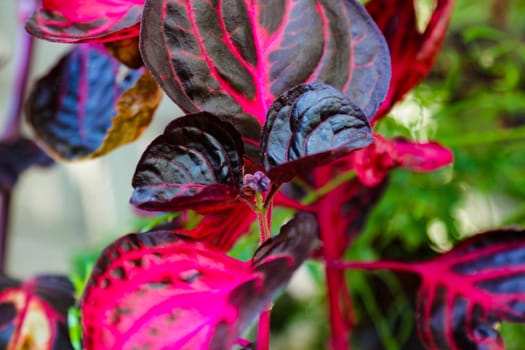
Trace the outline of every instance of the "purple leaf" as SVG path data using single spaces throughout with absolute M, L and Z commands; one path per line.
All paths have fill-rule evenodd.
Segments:
M 464 241 L 451 251 L 416 267 L 423 279 L 418 299 L 417 315 L 420 338 L 427 349 L 437 350 L 490 349 L 504 349 L 504 345 L 496 326 L 500 321 L 505 321 L 525 323 L 525 240 L 523 231 L 509 229 L 488 232 L 477 235 Z
M 84 345 L 87 349 L 105 350 L 109 349 L 160 348 L 187 349 L 230 349 L 276 294 L 288 281 L 297 267 L 307 258 L 313 247 L 317 233 L 317 224 L 312 216 L 303 213 L 282 227 L 280 235 L 259 250 L 252 262 L 241 262 L 205 245 L 172 233 L 154 232 L 142 234 L 132 234 L 121 238 L 106 248 L 96 264 L 86 288 L 81 303 L 83 313 Z
M 60 158 L 67 159 L 75 159 L 93 157 L 103 154 L 120 145 L 134 140 L 149 122 L 156 107 L 160 100 L 160 90 L 147 74 L 140 78 L 142 72 L 126 68 L 110 56 L 101 45 L 78 45 L 67 55 L 45 76 L 37 82 L 28 101 L 28 120 L 38 137 L 43 141 L 49 152 Z
M 66 319 L 68 310 L 74 303 L 74 289 L 71 283 L 66 277 L 46 275 L 20 282 L 4 276 L 0 277 L 0 349 L 7 349 L 62 350 L 73 349 L 70 342 Z
M 390 61 L 387 47 L 383 37 L 366 11 L 357 0 L 336 1 L 330 0 L 319 2 L 307 0 L 292 1 L 282 0 L 273 2 L 232 0 L 213 2 L 201 0 L 148 0 L 145 4 L 141 29 L 141 50 L 145 65 L 150 69 L 168 95 L 186 112 L 210 111 L 220 116 L 236 116 L 235 124 L 244 136 L 258 141 L 257 128 L 245 120 L 247 116 L 253 117 L 262 125 L 271 103 L 287 90 L 299 84 L 317 81 L 332 85 L 341 90 L 362 109 L 370 119 L 386 95 L 390 77 Z
M 103 42 L 119 40 L 135 37 L 139 34 L 139 23 L 144 0 L 93 0 L 89 1 L 81 0 L 43 0 L 42 5 L 27 22 L 26 28 L 29 33 L 40 38 L 48 40 L 67 43 L 84 42 Z
M 0 192 L 9 191 L 14 187 L 20 175 L 27 169 L 32 166 L 39 166 L 43 167 L 50 166 L 55 162 L 48 156 L 32 141 L 26 138 L 22 137 L 14 140 L 7 140 L 0 142 Z
M 289 90 L 273 103 L 268 113 L 261 140 L 261 156 L 263 165 L 270 178 L 275 182 L 286 182 L 298 174 L 307 172 L 313 168 L 330 162 L 353 151 L 367 146 L 373 141 L 371 129 L 367 119 L 361 110 L 340 92 L 331 86 L 321 83 L 311 83 L 297 86 Z
M 155 139 L 148 147 L 140 159 L 135 172 L 132 183 L 134 191 L 131 197 L 131 203 L 142 209 L 160 211 L 175 211 L 183 209 L 195 209 L 202 205 L 210 206 L 234 199 L 239 193 L 242 181 L 243 158 L 243 145 L 240 135 L 230 123 L 224 122 L 206 111 L 197 114 L 189 115 L 176 119 L 167 126 L 163 134 Z

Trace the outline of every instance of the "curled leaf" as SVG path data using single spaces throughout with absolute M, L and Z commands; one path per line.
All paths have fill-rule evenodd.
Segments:
M 257 143 L 260 129 L 248 120 L 253 118 L 262 126 L 270 106 L 276 98 L 298 84 L 317 81 L 335 86 L 362 109 L 370 119 L 386 95 L 390 74 L 390 59 L 385 41 L 366 11 L 357 0 L 328 0 L 320 2 L 280 0 L 271 2 L 261 1 L 231 0 L 212 2 L 201 0 L 148 0 L 145 5 L 141 27 L 140 46 L 145 65 L 153 74 L 167 94 L 186 112 L 209 111 L 221 117 L 233 118 L 233 123 L 251 143 Z
M 497 324 L 502 321 L 525 323 L 525 246 L 524 231 L 508 229 L 482 233 L 466 240 L 449 252 L 419 266 L 417 268 L 423 280 L 419 293 L 417 310 L 419 335 L 426 348 L 430 350 L 480 349 L 504 349 L 504 343 L 497 329 Z
M 26 28 L 29 33 L 42 39 L 66 43 L 115 41 L 135 37 L 139 35 L 139 26 L 144 0 L 94 0 L 90 1 L 76 0 L 43 0 L 41 5 L 26 23 Z
M 69 335 L 66 320 L 68 310 L 74 303 L 74 287 L 66 277 L 49 275 L 43 275 L 21 282 L 4 276 L 0 277 L 0 349 L 61 350 L 73 349 L 69 340 Z
M 35 133 L 43 142 L 49 153 L 59 158 L 69 160 L 88 158 L 99 156 L 136 139 L 150 122 L 162 96 L 161 90 L 148 73 L 141 75 L 141 71 L 128 69 L 120 64 L 108 54 L 103 47 L 96 45 L 78 45 L 68 54 L 45 76 L 37 82 L 28 100 L 27 113 L 28 120 Z
M 184 209 L 194 209 L 200 206 L 208 206 L 234 199 L 239 193 L 242 181 L 243 158 L 243 144 L 240 136 L 233 126 L 206 112 L 201 112 L 176 119 L 167 126 L 163 134 L 155 139 L 148 147 L 140 159 L 135 172 L 132 183 L 134 189 L 131 199 L 131 203 L 143 209 L 161 211 L 174 211 Z
M 303 215 L 285 225 L 276 240 L 251 262 L 244 262 L 231 258 L 221 252 L 173 233 L 153 232 L 125 236 L 107 247 L 97 262 L 84 293 L 81 303 L 83 313 L 84 345 L 87 349 L 132 349 L 136 347 L 159 349 L 169 347 L 179 349 L 230 349 L 238 340 L 280 289 L 287 283 L 294 271 L 309 254 L 315 241 L 316 225 L 313 216 Z
M 355 150 L 369 145 L 373 140 L 370 126 L 366 117 L 361 110 L 340 92 L 336 89 L 328 85 L 320 83 L 313 83 L 300 85 L 289 90 L 273 103 L 269 111 L 261 140 L 261 156 L 263 165 L 270 178 L 275 182 L 287 182 L 297 174 L 306 172 L 315 167 L 332 161 Z

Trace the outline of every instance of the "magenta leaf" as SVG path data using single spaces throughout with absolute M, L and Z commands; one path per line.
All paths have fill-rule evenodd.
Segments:
M 438 0 L 427 27 L 421 33 L 417 27 L 417 21 L 414 1 L 400 0 L 372 0 L 367 3 L 366 8 L 374 19 L 386 38 L 390 50 L 392 69 L 392 78 L 387 97 L 374 118 L 376 120 L 384 116 L 392 107 L 398 101 L 410 90 L 427 76 L 433 65 L 444 39 L 454 4 L 454 0 Z
M 275 99 L 289 89 L 301 83 L 319 81 L 335 86 L 359 106 L 370 119 L 386 95 L 390 74 L 389 54 L 384 39 L 365 9 L 356 0 L 315 2 L 306 0 L 295 1 L 283 0 L 273 2 L 232 0 L 211 3 L 203 0 L 148 0 L 145 4 L 141 29 L 141 50 L 145 65 L 150 69 L 168 95 L 186 112 L 205 110 L 224 116 L 241 115 L 236 124 L 242 134 L 254 140 L 259 138 L 245 134 L 245 115 L 253 117 L 262 125 L 268 109 Z
M 271 300 L 288 281 L 297 267 L 307 258 L 313 247 L 317 233 L 317 224 L 312 216 L 303 213 L 282 227 L 280 235 L 267 245 L 263 246 L 252 262 L 243 262 L 232 258 L 199 242 L 195 242 L 176 234 L 163 232 L 155 232 L 128 235 L 119 239 L 105 249 L 95 266 L 81 301 L 85 348 L 98 350 L 146 348 L 159 349 L 230 349 L 262 311 L 267 308 Z
M 68 308 L 74 305 L 74 287 L 66 277 L 49 275 L 43 275 L 21 282 L 4 276 L 0 276 L 0 349 L 64 350 L 73 349 L 69 339 L 69 334 L 66 322 Z
M 525 241 L 523 231 L 508 229 L 482 233 L 466 240 L 449 252 L 419 266 L 417 268 L 423 279 L 418 299 L 417 315 L 420 338 L 427 349 L 437 350 L 458 349 L 504 349 L 504 345 L 496 326 L 501 321 L 525 323 Z
M 139 32 L 139 24 L 144 0 L 94 0 L 90 1 L 80 0 L 43 0 L 41 7 L 33 14 L 26 24 L 26 28 L 29 33 L 40 38 L 48 40 L 67 43 L 84 42 L 102 42 L 120 40 L 138 36 Z
M 243 146 L 241 137 L 234 127 L 228 122 L 224 122 L 206 111 L 195 114 L 189 115 L 173 120 L 166 128 L 163 134 L 155 139 L 148 147 L 139 161 L 132 182 L 134 189 L 131 198 L 131 203 L 143 209 L 161 211 L 175 211 L 183 209 L 195 209 L 202 205 L 209 206 L 234 199 L 239 193 L 242 182 L 243 158 Z
M 263 165 L 270 178 L 275 182 L 286 182 L 299 173 L 304 173 L 317 166 L 328 163 L 357 149 L 365 147 L 373 141 L 371 129 L 367 119 L 361 110 L 338 90 L 328 85 L 321 83 L 299 85 L 289 90 L 275 101 L 268 112 L 261 139 L 261 156 Z
M 51 166 L 55 162 L 32 141 L 24 137 L 11 140 L 5 140 L 0 143 L 0 192 L 10 191 L 15 185 L 19 177 L 24 171 L 32 166 L 39 166 L 44 167 Z
M 75 159 L 89 156 L 101 147 L 112 124 L 113 117 L 117 114 L 116 105 L 118 98 L 138 80 L 140 75 L 139 71 L 125 68 L 109 55 L 102 46 L 93 45 L 78 45 L 68 54 L 45 76 L 37 82 L 29 98 L 27 110 L 28 120 L 37 135 L 45 144 L 49 152 L 60 158 L 69 159 Z

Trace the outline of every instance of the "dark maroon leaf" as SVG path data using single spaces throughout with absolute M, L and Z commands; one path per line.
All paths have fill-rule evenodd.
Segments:
M 181 349 L 230 349 L 249 326 L 268 305 L 277 292 L 287 283 L 293 272 L 309 254 L 313 246 L 317 232 L 315 218 L 305 214 L 294 219 L 282 228 L 280 236 L 263 248 L 252 262 L 241 262 L 203 244 L 173 233 L 154 232 L 126 235 L 107 247 L 97 262 L 84 293 L 81 303 L 83 313 L 84 347 L 99 350 L 145 348 L 160 349 L 164 348 Z
M 44 275 L 22 282 L 4 276 L 0 277 L 0 349 L 62 350 L 73 349 L 69 340 L 69 334 L 66 321 L 68 309 L 74 304 L 74 289 L 71 283 L 66 277 L 49 275 Z
M 390 74 L 389 54 L 384 39 L 365 9 L 355 0 L 294 1 L 282 0 L 272 2 L 232 0 L 213 2 L 201 0 L 148 0 L 145 4 L 141 29 L 140 46 L 145 65 L 150 69 L 168 95 L 185 111 L 192 112 L 203 110 L 211 111 L 219 116 L 235 116 L 235 124 L 244 136 L 256 142 L 258 138 L 256 125 L 246 125 L 246 116 L 253 117 L 262 125 L 271 103 L 287 90 L 301 83 L 319 81 L 335 86 L 359 106 L 370 119 L 386 95 Z
M 367 119 L 361 110 L 340 92 L 331 86 L 321 83 L 311 83 L 297 86 L 289 90 L 275 101 L 268 112 L 267 119 L 261 140 L 261 156 L 263 165 L 270 178 L 275 182 L 286 182 L 298 174 L 307 172 L 314 167 L 330 162 L 357 149 L 365 147 L 373 141 L 371 129 Z
M 52 165 L 54 163 L 52 159 L 43 152 L 34 142 L 26 138 L 22 137 L 17 139 L 0 142 L 0 192 L 10 191 L 15 185 L 20 174 L 21 174 L 27 169 L 32 166 L 39 166 L 44 167 Z
M 89 1 L 81 0 L 43 0 L 41 6 L 26 23 L 26 30 L 33 35 L 46 40 L 69 43 L 80 42 L 102 42 L 120 40 L 138 36 L 140 18 L 144 0 L 93 0 Z
M 202 205 L 209 206 L 233 199 L 239 194 L 242 181 L 243 158 L 243 145 L 240 135 L 230 123 L 224 122 L 207 112 L 201 112 L 176 119 L 169 124 L 162 135 L 158 137 L 151 143 L 143 154 L 137 166 L 132 183 L 134 191 L 131 197 L 131 203 L 143 209 L 161 211 L 174 211 L 184 209 L 195 209 Z
M 505 321 L 525 323 L 525 231 L 509 229 L 482 233 L 466 240 L 449 252 L 416 267 L 423 279 L 418 299 L 417 315 L 420 338 L 427 349 L 437 350 L 476 349 L 504 349 L 504 345 L 496 326 L 500 321 Z
M 411 89 L 425 78 L 430 71 L 444 39 L 454 4 L 454 0 L 437 0 L 435 9 L 426 28 L 421 33 L 417 27 L 417 21 L 414 1 L 400 0 L 371 0 L 365 6 L 385 36 L 390 50 L 392 69 L 392 78 L 387 97 L 374 117 L 374 121 L 384 116 L 392 107 L 398 101 Z
M 27 108 L 28 120 L 37 135 L 45 144 L 50 152 L 60 158 L 71 159 L 86 157 L 95 152 L 103 143 L 112 124 L 113 117 L 117 115 L 116 102 L 123 92 L 132 87 L 139 78 L 141 72 L 125 68 L 109 55 L 101 45 L 77 45 L 44 77 L 38 81 L 29 99 Z

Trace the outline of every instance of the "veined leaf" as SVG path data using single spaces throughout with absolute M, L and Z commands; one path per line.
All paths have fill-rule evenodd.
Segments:
M 73 349 L 69 340 L 68 328 L 66 323 L 67 311 L 74 303 L 74 287 L 66 277 L 47 275 L 42 275 L 24 282 L 20 282 L 4 276 L 0 277 L 0 349 L 61 350 Z
M 85 44 L 77 46 L 67 55 L 44 77 L 37 82 L 28 101 L 27 113 L 29 122 L 37 135 L 44 143 L 48 151 L 56 157 L 68 160 L 96 157 L 106 153 L 121 145 L 135 140 L 150 122 L 162 96 L 161 90 L 148 73 L 141 76 L 141 71 L 129 69 L 120 64 L 108 54 L 102 46 Z
M 243 145 L 240 135 L 230 123 L 222 121 L 210 113 L 202 112 L 175 119 L 166 128 L 163 134 L 155 139 L 148 147 L 139 161 L 132 182 L 134 189 L 131 199 L 131 203 L 143 209 L 161 211 L 173 211 L 185 209 L 195 209 L 202 205 L 209 206 L 234 199 L 240 192 L 242 181 L 243 159 Z
M 268 110 L 275 99 L 289 89 L 299 84 L 317 81 L 335 86 L 362 109 L 370 119 L 386 95 L 390 74 L 390 62 L 387 47 L 381 34 L 366 11 L 357 0 L 324 0 L 319 2 L 308 0 L 249 1 L 231 0 L 212 2 L 201 0 L 148 0 L 145 4 L 141 28 L 140 45 L 144 62 L 169 96 L 186 112 L 206 110 L 221 116 L 235 116 L 234 124 L 244 136 L 256 143 L 258 139 L 257 125 L 252 125 L 245 120 L 254 118 L 262 125 Z
M 384 116 L 392 107 L 398 101 L 411 89 L 425 78 L 430 71 L 444 39 L 454 4 L 454 0 L 438 0 L 427 27 L 421 33 L 417 27 L 417 19 L 413 0 L 370 0 L 365 7 L 374 19 L 386 38 L 390 50 L 392 69 L 392 78 L 387 97 L 374 117 L 374 121 Z
M 338 90 L 328 85 L 321 83 L 299 85 L 289 90 L 275 101 L 269 110 L 261 139 L 261 156 L 263 165 L 270 178 L 275 182 L 286 182 L 298 174 L 307 172 L 317 166 L 328 163 L 357 149 L 366 147 L 373 141 L 371 129 L 367 119 L 361 110 Z
M 525 323 L 525 240 L 523 231 L 509 229 L 488 232 L 477 235 L 464 241 L 451 251 L 417 267 L 423 281 L 419 292 L 417 312 L 420 338 L 427 349 L 437 350 L 492 349 L 504 349 L 504 345 L 496 326 L 498 322 L 505 321 Z
M 282 227 L 280 235 L 260 248 L 251 262 L 241 262 L 203 244 L 173 233 L 153 232 L 129 235 L 121 238 L 106 248 L 96 264 L 82 299 L 81 306 L 83 312 L 84 346 L 89 350 L 149 348 L 196 349 L 230 349 L 263 309 L 268 306 L 273 296 L 288 282 L 294 271 L 309 255 L 313 247 L 317 233 L 317 222 L 311 215 L 302 214 Z
M 139 36 L 139 24 L 144 0 L 93 0 L 89 1 L 81 0 L 43 0 L 41 6 L 31 17 L 26 24 L 26 28 L 29 33 L 40 38 L 47 40 L 67 43 L 86 42 L 100 42 L 120 40 Z

